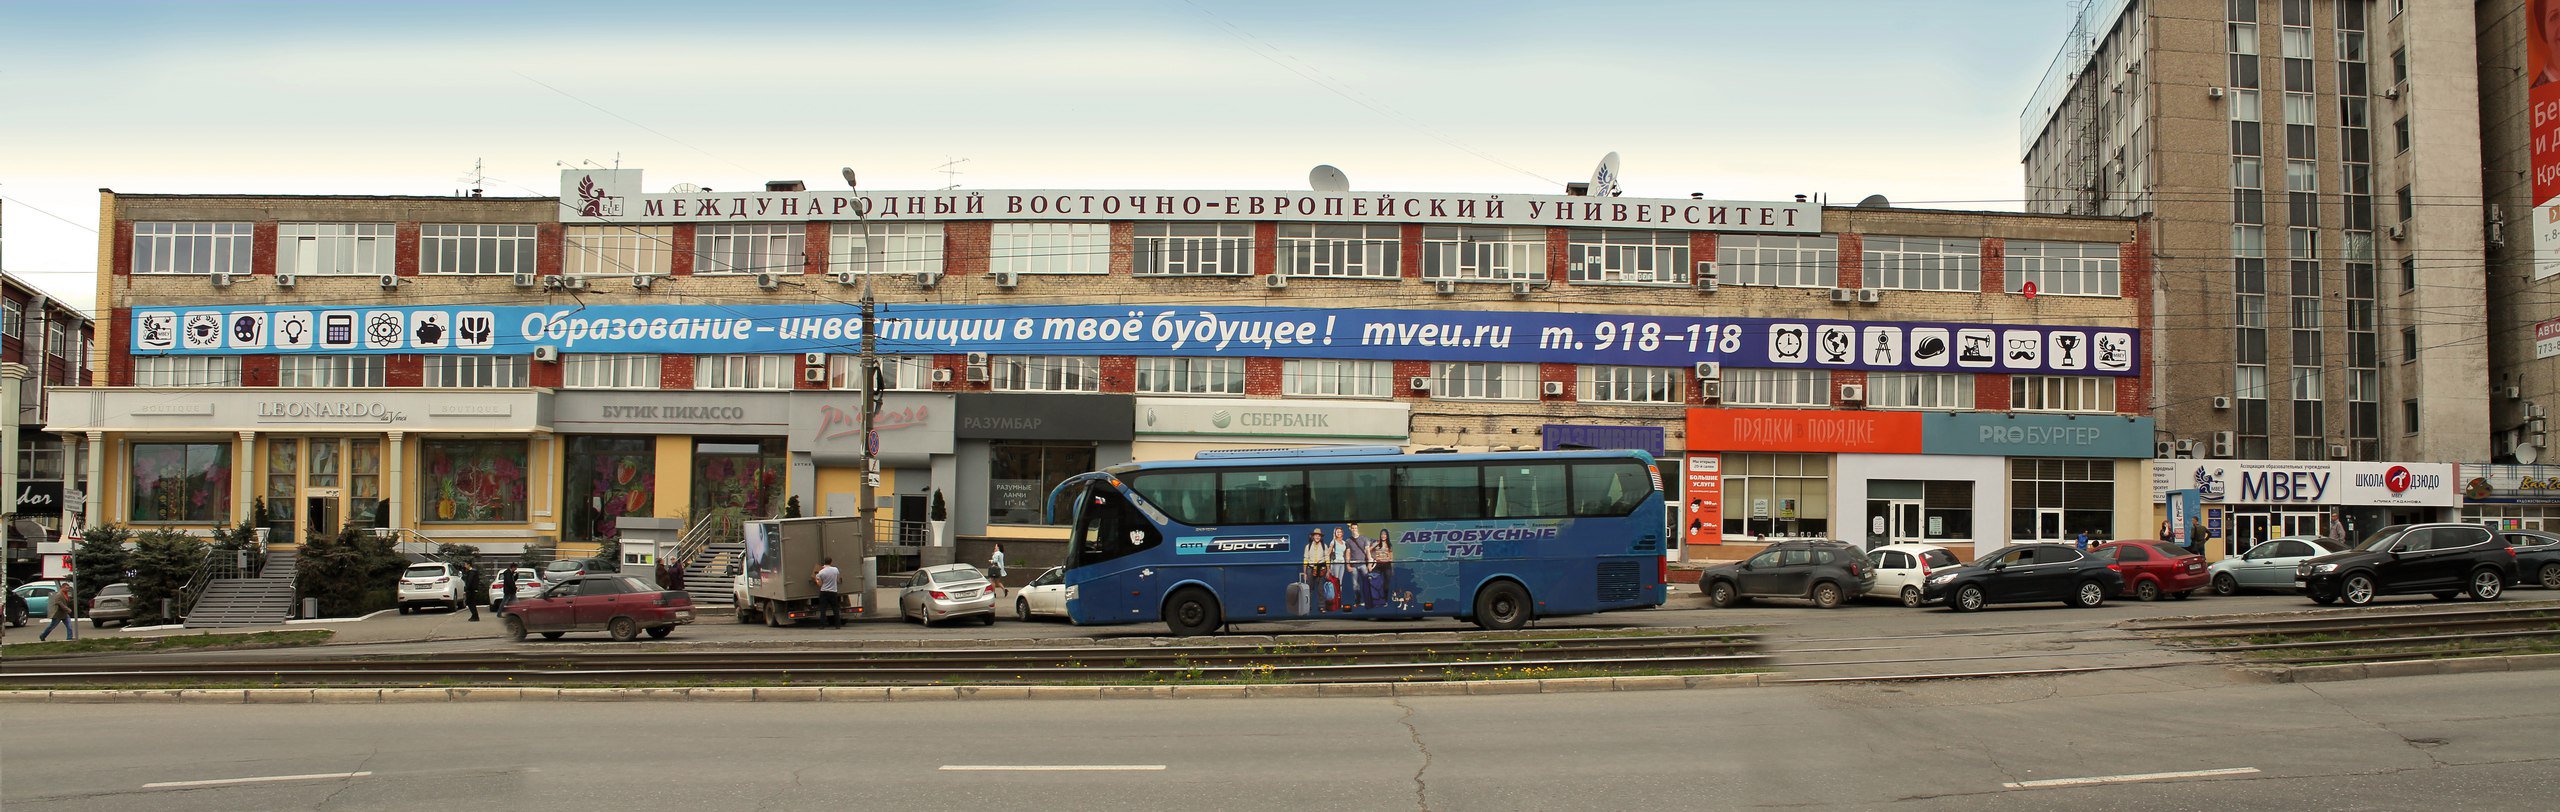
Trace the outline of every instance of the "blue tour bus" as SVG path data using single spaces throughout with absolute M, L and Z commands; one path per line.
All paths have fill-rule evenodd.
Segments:
M 1533 618 L 1658 606 L 1666 600 L 1665 504 L 1653 459 L 1642 451 L 1590 451 L 1405 454 L 1390 446 L 1201 452 L 1194 460 L 1129 463 L 1069 478 L 1050 495 L 1052 517 L 1073 513 L 1065 582 L 1068 614 L 1078 624 L 1166 623 L 1175 635 L 1207 634 L 1228 623 L 1261 620 L 1446 616 L 1467 619 L 1486 629 L 1518 629 Z

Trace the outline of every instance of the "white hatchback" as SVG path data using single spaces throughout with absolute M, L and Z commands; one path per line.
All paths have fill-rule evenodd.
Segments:
M 514 569 L 517 580 L 517 598 L 520 600 L 537 595 L 547 584 L 537 569 L 520 567 Z M 504 599 L 504 584 L 507 570 L 497 570 L 488 580 L 486 588 L 486 603 L 492 612 L 502 611 Z
M 1037 617 L 1052 617 L 1064 619 L 1068 616 L 1065 603 L 1066 588 L 1063 582 L 1063 568 L 1053 567 L 1039 575 L 1017 591 L 1013 609 L 1017 619 L 1027 621 Z
M 1925 544 L 1897 544 L 1875 548 L 1867 554 L 1877 571 L 1876 579 L 1863 595 L 1870 597 L 1893 599 L 1908 607 L 1923 606 L 1922 596 L 1927 579 L 1932 572 L 1958 566 L 1961 562 L 1952 553 L 1941 547 Z
M 440 606 L 450 610 L 464 609 L 468 602 L 459 568 L 454 564 L 439 562 L 413 564 L 401 574 L 397 590 L 398 607 L 401 614 L 408 614 L 426 606 Z

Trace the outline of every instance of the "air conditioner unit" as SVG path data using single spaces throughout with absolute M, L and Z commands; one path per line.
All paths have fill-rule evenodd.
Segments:
M 2528 417 L 2541 418 L 2546 416 L 2545 409 L 2542 405 L 2536 404 L 2530 404 L 2525 408 L 2525 413 Z
M 540 286 L 547 290 L 560 290 L 566 288 L 567 277 L 555 276 L 545 276 L 540 278 Z
M 971 352 L 964 355 L 964 360 L 966 365 L 970 366 L 983 367 L 988 365 L 989 361 L 989 354 L 982 352 Z
M 2392 225 L 2387 230 L 2387 234 L 2390 239 L 2396 241 L 2404 241 L 2406 238 L 2406 230 L 2404 225 Z
M 1409 389 L 1420 391 L 1429 391 L 1431 388 L 1431 381 L 1429 377 L 1425 376 L 1413 376 L 1409 378 Z
M 561 280 L 561 288 L 570 291 L 582 291 L 588 289 L 589 285 L 587 279 L 583 277 L 567 276 L 569 277 L 553 277 Z
M 1019 276 L 1017 272 L 1006 271 L 991 274 L 996 287 L 1006 289 L 1016 288 L 1019 284 Z
M 781 276 L 774 274 L 758 274 L 756 280 L 759 288 L 769 290 L 778 289 L 781 284 Z
M 804 367 L 803 374 L 804 381 L 813 383 L 826 381 L 828 376 L 828 370 L 822 366 Z
M 1532 288 L 1531 282 L 1513 282 L 1511 285 L 1511 294 L 1517 298 L 1524 298 L 1530 295 Z
M 2232 398 L 2223 396 L 2217 396 L 2212 398 L 2212 408 L 2216 410 L 2227 410 L 2231 408 L 2232 404 Z
M 969 383 L 985 383 L 989 381 L 990 377 L 988 368 L 982 365 L 966 366 L 964 378 Z
M 815 352 L 804 353 L 803 360 L 804 365 L 815 367 L 822 367 L 827 364 L 828 358 L 827 353 Z
M 1881 295 L 1883 291 L 1876 289 L 1860 289 L 1858 292 L 1858 298 L 1861 303 L 1870 304 L 1876 304 L 1881 302 Z
M 1565 384 L 1560 381 L 1548 381 L 1543 383 L 1543 393 L 1547 396 L 1553 397 L 1565 395 Z
M 1715 261 L 1698 261 L 1692 281 L 1701 288 L 1713 289 L 1720 281 L 1720 268 Z
M 2346 445 L 2340 444 L 2329 444 L 2329 454 L 2332 459 L 2346 459 L 2348 455 L 2348 450 Z
M 972 382 L 986 382 L 990 379 L 988 354 L 981 352 L 973 352 L 965 354 L 965 380 Z
M 1264 283 L 1267 288 L 1276 289 L 1283 289 L 1289 286 L 1288 277 L 1276 273 L 1264 277 Z
M 1841 401 L 1849 403 L 1860 403 L 1864 402 L 1865 386 L 1861 384 L 1842 384 L 1839 388 L 1839 397 Z
M 288 273 L 278 273 L 275 278 L 275 283 L 277 287 L 284 288 L 291 288 L 296 286 L 298 279 L 296 274 Z
M 2226 90 L 2222 87 L 2216 86 L 2214 87 L 2208 87 L 2206 93 L 2209 99 L 2222 99 L 2226 94 Z
M 1857 290 L 1845 288 L 1832 288 L 1830 294 L 1831 301 L 1837 303 L 1847 303 L 1855 301 L 1857 296 Z
M 640 274 L 632 277 L 631 281 L 633 288 L 643 290 L 650 289 L 654 284 L 655 276 L 647 274 Z
M 2507 399 L 2514 400 L 2521 398 L 2521 389 L 2517 386 L 2509 386 L 2505 388 L 2505 395 Z
M 559 360 L 560 352 L 556 346 L 538 346 L 533 349 L 532 357 L 537 362 L 555 362 Z
M 394 274 L 381 274 L 378 279 L 378 283 L 380 287 L 387 290 L 392 289 L 396 289 L 401 283 L 401 277 Z
M 2175 454 L 2180 457 L 2193 458 L 2196 448 L 2196 441 L 2189 439 L 2181 439 L 2174 442 Z
M 939 284 L 942 274 L 935 271 L 923 271 L 914 274 L 914 281 L 919 287 L 932 288 Z
M 2155 458 L 2166 459 L 2172 457 L 2175 447 L 2173 443 L 2166 441 L 2155 442 Z
M 1706 379 L 1701 384 L 1701 400 L 1711 403 L 1719 402 L 1721 398 L 1721 382 L 1717 379 Z
M 1454 295 L 1457 291 L 1457 283 L 1453 280 L 1447 280 L 1438 280 L 1433 283 L 1434 292 L 1440 295 Z
M 942 384 L 951 382 L 953 378 L 953 374 L 951 370 L 947 369 L 938 368 L 931 370 L 930 379 L 932 383 Z
M 520 288 L 531 288 L 541 284 L 541 279 L 534 273 L 517 273 L 512 276 L 513 285 Z
M 2230 431 L 2218 431 L 2213 434 L 2210 451 L 2211 456 L 2225 458 L 2232 456 L 2233 450 L 2234 433 Z
M 1694 363 L 1694 372 L 1697 378 L 1704 380 L 1720 379 L 1721 367 L 1720 362 L 1707 361 Z
M 209 278 L 213 286 L 220 287 L 228 287 L 234 283 L 233 274 L 226 272 L 211 273 Z
M 2387 87 L 2382 90 L 2380 95 L 2384 98 L 2389 99 L 2397 99 L 2400 94 L 2399 88 L 2396 86 Z
M 836 283 L 843 285 L 853 285 L 859 283 L 859 276 L 856 272 L 850 271 L 837 271 L 831 273 L 830 276 Z

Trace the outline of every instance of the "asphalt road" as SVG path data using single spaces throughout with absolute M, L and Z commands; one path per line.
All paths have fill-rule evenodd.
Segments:
M 900 703 L 882 704 L 544 703 L 341 706 L 11 705 L 0 738 L 0 806 L 43 810 L 416 809 L 1237 809 L 1595 809 L 1795 807 L 1945 809 L 2546 809 L 2560 786 L 2560 704 L 2548 703 L 2549 672 L 2440 676 L 2312 685 L 2237 684 L 2215 668 L 2185 668 L 2033 679 L 1699 691 L 1384 699 Z M 2225 773 L 2147 782 L 2019 789 L 2033 782 L 2205 770 Z M 956 771 L 948 767 L 1050 768 Z

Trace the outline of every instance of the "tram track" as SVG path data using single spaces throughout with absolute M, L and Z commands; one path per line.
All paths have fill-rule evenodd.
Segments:
M 2437 659 L 2560 651 L 2560 602 L 2488 607 L 2434 608 L 2411 611 L 2332 611 L 2297 617 L 2260 617 L 2194 618 L 2127 624 L 2126 628 L 2172 648 L 2210 654 L 2239 665 L 2290 665 Z

